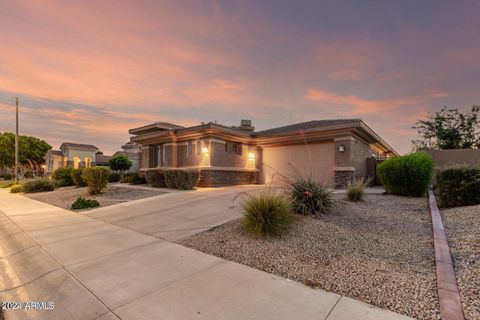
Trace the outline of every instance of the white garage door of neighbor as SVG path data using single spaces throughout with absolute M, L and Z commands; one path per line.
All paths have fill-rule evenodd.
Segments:
M 301 174 L 311 174 L 316 178 L 330 186 L 334 185 L 334 177 L 333 172 L 335 161 L 335 147 L 334 143 L 320 143 L 322 144 L 300 145 L 264 148 L 262 151 L 262 160 L 263 164 L 260 179 L 262 183 L 272 183 L 274 184 L 282 182 L 282 175 L 292 177 L 295 175 L 295 171 Z

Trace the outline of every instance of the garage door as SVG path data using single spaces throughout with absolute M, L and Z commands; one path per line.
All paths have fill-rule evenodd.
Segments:
M 316 179 L 320 180 L 330 186 L 334 186 L 334 176 L 333 172 L 335 161 L 335 146 L 333 142 L 331 143 L 326 143 L 306 145 L 300 145 L 262 148 L 262 169 L 260 173 L 260 182 L 265 183 L 271 183 L 275 184 L 282 182 L 282 176 L 294 177 L 296 171 L 301 174 L 312 174 Z

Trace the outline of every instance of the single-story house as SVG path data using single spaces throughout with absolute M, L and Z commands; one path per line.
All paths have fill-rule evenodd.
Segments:
M 391 147 L 360 119 L 339 119 L 337 120 L 319 120 L 294 124 L 262 131 L 255 131 L 250 120 L 242 120 L 240 126 L 230 127 L 211 122 L 191 127 L 186 127 L 164 122 L 158 122 L 129 130 L 131 141 L 141 145 L 142 158 L 140 171 L 177 168 L 189 169 L 194 168 L 200 170 L 201 176 L 199 186 L 215 186 L 258 183 L 262 184 L 271 183 L 276 184 L 297 174 L 310 174 L 319 179 L 329 186 L 342 186 L 355 175 L 363 176 L 367 174 L 367 157 L 386 157 L 398 153 Z

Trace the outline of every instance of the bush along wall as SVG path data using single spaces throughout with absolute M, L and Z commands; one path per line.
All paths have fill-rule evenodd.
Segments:
M 395 157 L 385 161 L 378 166 L 377 171 L 387 193 L 397 195 L 417 197 L 424 196 L 429 186 L 432 177 L 434 164 L 433 159 L 423 152 L 417 152 L 415 153 L 404 156 Z
M 165 181 L 165 179 L 163 171 L 158 169 L 156 170 L 150 170 L 146 171 L 145 176 L 148 185 L 152 187 L 158 187 L 163 188 L 167 187 Z
M 435 176 L 435 191 L 438 198 L 440 206 L 445 207 L 463 206 L 480 204 L 480 167 L 458 166 L 439 170 Z
M 200 175 L 198 170 L 167 170 L 164 172 L 165 182 L 168 188 L 184 190 L 190 190 L 194 189 L 197 185 L 200 179 Z

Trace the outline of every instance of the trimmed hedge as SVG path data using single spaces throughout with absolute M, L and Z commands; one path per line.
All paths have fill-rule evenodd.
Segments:
M 377 173 L 381 180 L 387 193 L 397 195 L 419 197 L 424 196 L 427 190 L 431 180 L 433 172 L 434 162 L 432 158 L 423 152 L 417 152 L 415 153 L 404 156 L 395 157 L 385 161 L 377 166 Z
M 54 170 L 52 174 L 52 178 L 59 187 L 72 186 L 74 185 L 74 182 L 72 178 L 72 168 L 59 168 L 55 170 Z
M 459 166 L 443 169 L 438 171 L 435 176 L 435 185 L 436 193 L 439 199 L 439 203 L 441 207 L 449 207 L 475 205 L 480 204 L 480 167 Z
M 134 174 L 130 174 L 126 175 L 122 178 L 120 182 L 123 183 L 128 183 L 134 185 L 146 184 L 146 180 L 144 176 L 140 176 L 139 174 L 135 173 Z
M 78 187 L 83 187 L 87 185 L 85 181 L 82 177 L 83 171 L 83 169 L 74 169 L 71 171 L 71 175 L 74 185 L 76 185 Z
M 200 174 L 198 170 L 164 170 L 165 183 L 167 187 L 173 189 L 188 190 L 192 190 L 196 187 L 198 183 L 200 178 Z
M 90 168 L 85 168 L 83 171 L 82 178 L 86 181 L 88 189 L 88 194 L 93 195 L 98 194 L 102 192 L 102 190 L 106 188 L 109 179 L 110 173 L 110 169 L 106 167 L 94 167 Z
M 164 171 L 160 170 L 150 170 L 146 171 L 145 176 L 147 183 L 149 186 L 154 187 L 166 188 L 167 186 L 165 182 L 165 180 Z
M 54 191 L 55 187 L 55 183 L 53 181 L 46 179 L 35 179 L 37 180 L 32 180 L 27 182 L 23 184 L 22 189 L 24 193 L 32 193 L 41 192 Z
M 154 187 L 167 188 L 185 190 L 190 190 L 194 189 L 197 185 L 200 178 L 200 174 L 199 170 L 189 169 L 156 169 L 154 170 L 149 170 L 145 172 L 145 178 L 148 185 Z

